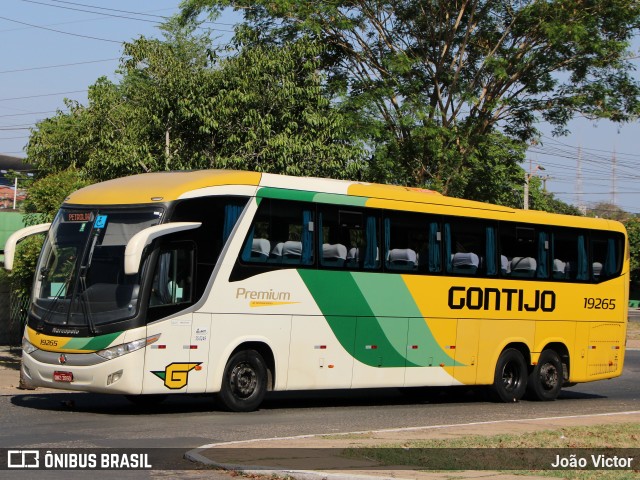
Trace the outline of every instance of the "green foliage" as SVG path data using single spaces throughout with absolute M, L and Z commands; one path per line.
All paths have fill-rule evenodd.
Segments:
M 322 89 L 323 78 L 318 73 L 321 45 L 303 38 L 279 48 L 242 47 L 236 56 L 221 58 L 212 50 L 209 37 L 192 35 L 188 29 L 177 29 L 168 24 L 165 41 L 142 38 L 125 45 L 120 70 L 123 79 L 117 85 L 102 77 L 89 89 L 88 106 L 68 103 L 69 111 L 41 122 L 31 138 L 27 150 L 30 162 L 50 174 L 71 168 L 79 168 L 88 179 L 101 180 L 143 172 L 204 168 L 232 168 L 301 175 L 313 175 L 342 178 L 357 177 L 362 167 L 363 149 L 350 140 L 346 125 L 347 117 L 334 108 Z
M 640 281 L 640 218 L 636 217 L 629 217 L 624 223 L 627 230 L 630 252 L 630 270 L 632 273 L 632 280 L 636 281 Z
M 287 174 L 297 176 L 315 176 L 339 178 L 356 178 L 362 167 L 362 151 L 350 137 L 345 118 L 322 93 L 322 77 L 318 75 L 318 56 L 322 51 L 321 46 L 304 38 L 276 49 L 260 46 L 242 49 L 240 53 L 221 62 L 220 69 L 215 72 L 216 89 L 196 114 L 201 116 L 201 131 L 210 136 L 210 148 L 206 150 L 203 166 L 211 166 Z
M 534 176 L 530 178 L 529 187 L 529 203 L 530 209 L 554 213 L 578 216 L 584 215 L 578 208 L 555 198 L 554 195 L 542 189 L 542 183 L 540 177 Z M 519 202 L 516 206 L 522 209 L 523 201 L 523 188 L 519 188 Z M 524 171 L 521 176 L 524 183 Z
M 11 286 L 12 294 L 20 297 L 24 297 L 29 295 L 31 291 L 37 261 L 43 242 L 43 235 L 29 237 L 18 243 L 15 254 L 13 270 L 8 275 L 9 281 Z
M 29 193 L 23 205 L 25 212 L 25 225 L 33 225 L 41 223 L 51 222 L 63 201 L 72 192 L 92 183 L 86 179 L 81 172 L 71 169 L 61 171 L 47 176 L 34 182 L 29 189 Z
M 630 214 L 614 204 L 607 202 L 600 202 L 595 205 L 587 210 L 587 215 L 593 217 L 610 219 L 614 220 L 623 221 L 630 217 Z
M 636 0 L 565 0 L 506 2 L 499 0 L 475 0 L 464 2 L 445 0 L 410 0 L 402 2 L 382 0 L 303 2 L 296 0 L 186 0 L 182 6 L 182 21 L 194 20 L 205 10 L 214 16 L 228 6 L 244 14 L 244 24 L 236 27 L 236 41 L 260 45 L 283 45 L 304 35 L 317 39 L 325 46 L 321 66 L 327 77 L 326 90 L 340 100 L 339 107 L 350 114 L 353 137 L 362 139 L 372 153 L 369 179 L 434 188 L 450 195 L 504 202 L 509 193 L 501 182 L 514 178 L 525 142 L 537 138 L 536 123 L 542 120 L 549 122 L 559 134 L 565 132 L 568 121 L 577 115 L 623 122 L 635 119 L 639 111 L 640 83 L 634 78 L 629 48 L 630 41 L 637 32 L 640 9 Z M 485 164 L 481 183 L 471 178 Z

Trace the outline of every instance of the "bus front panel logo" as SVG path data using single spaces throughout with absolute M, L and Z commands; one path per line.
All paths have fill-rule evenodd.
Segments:
M 166 366 L 165 371 L 153 371 L 151 372 L 164 381 L 165 386 L 170 389 L 180 389 L 186 386 L 188 382 L 188 374 L 192 369 L 200 370 L 200 365 L 202 362 L 193 363 L 183 362 L 175 362 Z

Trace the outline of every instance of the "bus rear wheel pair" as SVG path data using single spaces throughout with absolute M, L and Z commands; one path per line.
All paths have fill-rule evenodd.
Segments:
M 510 348 L 503 351 L 497 362 L 494 379 L 493 390 L 497 400 L 508 403 L 518 401 L 526 395 L 531 399 L 543 401 L 550 401 L 556 399 L 563 385 L 563 368 L 559 355 L 554 350 L 548 349 L 542 352 L 536 365 L 529 371 L 523 354 L 515 348 Z

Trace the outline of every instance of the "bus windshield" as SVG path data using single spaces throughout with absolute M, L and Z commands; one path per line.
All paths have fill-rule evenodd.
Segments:
M 122 320 L 134 316 L 138 308 L 138 302 L 140 275 L 124 275 L 124 250 L 129 239 L 138 232 L 148 227 L 159 224 L 164 212 L 156 207 L 132 210 L 61 209 L 53 223 L 44 245 L 36 270 L 36 278 L 33 293 L 33 312 L 39 321 L 56 325 L 83 326 L 94 332 L 95 326 Z

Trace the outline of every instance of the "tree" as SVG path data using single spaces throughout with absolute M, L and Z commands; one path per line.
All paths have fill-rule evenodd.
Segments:
M 23 206 L 25 213 L 25 225 L 34 225 L 40 223 L 51 222 L 66 197 L 73 192 L 85 186 L 89 185 L 92 181 L 84 177 L 81 172 L 74 169 L 68 169 L 44 177 L 34 182 L 29 189 L 29 194 L 25 200 Z
M 373 152 L 371 175 L 373 179 L 436 188 L 447 194 L 482 199 L 486 192 L 478 191 L 474 176 L 486 164 L 491 165 L 484 173 L 484 186 L 493 182 L 498 192 L 505 175 L 513 181 L 519 174 L 517 164 L 522 155 L 501 155 L 519 141 L 523 144 L 539 136 L 535 124 L 541 120 L 551 123 L 558 134 L 565 132 L 568 121 L 576 115 L 622 122 L 636 118 L 640 86 L 633 77 L 628 44 L 638 30 L 640 7 L 636 0 L 405 0 L 334 0 L 319 2 L 292 0 L 185 0 L 181 14 L 184 21 L 194 20 L 204 9 L 215 15 L 228 6 L 244 14 L 244 23 L 236 28 L 236 41 L 267 45 L 282 45 L 301 36 L 312 36 L 327 46 L 322 66 L 327 75 L 327 91 L 340 97 L 343 110 L 353 112 L 356 131 Z M 486 148 L 487 137 L 492 137 L 493 151 Z M 502 173 L 493 181 L 494 166 Z
M 68 102 L 69 113 L 58 112 L 56 116 L 41 122 L 31 136 L 27 149 L 30 162 L 50 174 L 73 168 L 81 169 L 86 179 L 102 180 L 142 172 L 202 168 L 233 168 L 299 175 L 314 175 L 341 178 L 357 178 L 362 165 L 363 149 L 347 137 L 346 116 L 339 112 L 323 94 L 318 67 L 322 46 L 303 37 L 280 48 L 244 47 L 236 56 L 222 58 L 212 49 L 209 37 L 191 35 L 190 30 L 177 29 L 171 24 L 166 27 L 166 41 L 142 38 L 125 45 L 120 70 L 122 78 L 118 84 L 101 77 L 89 90 L 89 100 L 86 106 Z
M 632 280 L 636 282 L 640 281 L 640 219 L 635 216 L 627 219 L 624 223 L 628 234 L 630 254 L 630 268 Z
M 322 46 L 303 38 L 277 49 L 261 46 L 243 48 L 238 55 L 222 61 L 220 70 L 216 70 L 216 89 L 203 104 L 201 115 L 202 128 L 211 144 L 205 151 L 205 164 L 228 168 L 245 169 L 301 176 L 316 176 L 338 178 L 357 178 L 361 172 L 363 151 L 357 142 L 350 138 L 345 116 L 335 108 L 324 94 L 321 86 L 322 78 L 317 72 Z
M 607 202 L 599 202 L 592 207 L 587 210 L 587 215 L 592 217 L 603 218 L 621 221 L 623 222 L 631 216 L 628 212 L 625 211 L 621 208 L 614 204 Z
M 542 182 L 540 177 L 536 176 L 532 176 L 529 181 L 529 199 L 530 209 L 568 215 L 581 216 L 584 214 L 576 207 L 566 203 L 554 197 L 552 193 L 548 192 L 542 188 Z M 519 194 L 524 195 L 524 188 L 518 187 Z M 520 202 L 517 207 L 522 209 L 523 201 L 522 196 Z M 524 181 L 524 173 L 523 178 Z

